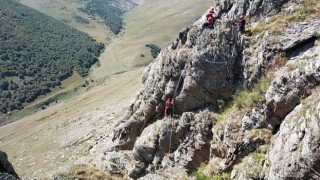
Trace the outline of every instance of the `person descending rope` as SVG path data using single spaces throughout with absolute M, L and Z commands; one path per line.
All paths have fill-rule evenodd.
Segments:
M 167 113 L 170 113 L 170 117 L 173 118 L 173 100 L 172 102 L 171 98 L 168 98 L 165 104 L 166 105 L 165 110 L 165 115 L 167 118 L 169 114 Z

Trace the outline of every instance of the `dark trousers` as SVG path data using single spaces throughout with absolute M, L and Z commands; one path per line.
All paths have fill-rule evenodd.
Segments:
M 210 23 L 206 22 L 203 24 L 203 28 L 213 28 L 213 24 L 208 24 Z
M 166 116 L 170 115 L 171 118 L 173 118 L 173 109 L 171 108 L 167 108 L 166 111 Z

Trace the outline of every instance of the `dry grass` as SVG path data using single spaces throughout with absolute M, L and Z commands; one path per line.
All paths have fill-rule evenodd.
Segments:
M 268 89 L 272 81 L 273 77 L 269 76 L 263 76 L 259 81 L 251 90 L 242 90 L 237 92 L 233 97 L 233 99 L 229 102 L 227 102 L 225 106 L 221 108 L 219 112 L 216 115 L 219 121 L 219 122 L 223 122 L 225 119 L 231 115 L 234 115 L 243 114 L 253 108 L 257 103 L 265 101 L 264 96 L 264 95 Z
M 290 72 L 291 72 L 297 69 L 298 67 L 299 66 L 295 63 L 291 63 L 286 65 L 287 66 L 287 70 Z
M 140 86 L 140 79 L 143 68 L 141 68 L 125 73 L 111 76 L 98 86 L 94 86 L 89 90 L 67 101 L 52 106 L 46 110 L 40 111 L 13 123 L 0 127 L 0 149 L 8 154 L 10 161 L 21 178 L 31 178 L 40 179 L 44 176 L 54 172 L 63 170 L 71 164 L 75 163 L 79 157 L 84 158 L 83 155 L 88 155 L 88 147 L 84 142 L 76 144 L 70 148 L 69 145 L 82 139 L 86 139 L 92 130 L 97 130 L 96 135 L 103 133 L 111 133 L 113 125 L 122 117 L 126 109 L 138 91 Z
M 80 11 L 78 8 L 84 6 L 85 1 L 81 0 L 75 0 L 71 1 L 67 0 L 53 0 L 55 1 L 47 0 L 20 0 L 21 3 L 32 8 L 37 10 L 54 18 L 62 21 L 79 30 L 87 33 L 95 39 L 100 42 L 107 43 L 110 39 L 115 36 L 113 34 L 110 30 L 104 23 L 101 23 L 99 19 L 93 19 L 88 15 Z M 74 14 L 80 16 L 90 21 L 90 24 L 85 24 L 77 23 L 73 18 Z
M 61 82 L 61 85 L 52 89 L 51 88 L 51 92 L 44 96 L 41 96 L 33 102 L 31 103 L 27 103 L 25 104 L 25 108 L 22 110 L 14 111 L 13 110 L 12 115 L 8 116 L 4 115 L 5 114 L 0 113 L 0 122 L 9 121 L 7 122 L 12 122 L 22 118 L 26 116 L 28 116 L 42 109 L 42 108 L 46 107 L 46 104 L 50 104 L 53 102 L 60 101 L 68 99 L 72 97 L 77 93 L 76 90 L 79 87 L 85 82 L 85 78 L 81 77 L 76 71 L 74 71 L 72 76 L 68 78 Z
M 124 15 L 125 25 L 124 31 L 116 37 L 113 41 L 106 49 L 100 58 L 101 66 L 94 69 L 92 75 L 94 79 L 98 79 L 110 74 L 111 74 L 121 71 L 126 71 L 138 66 L 145 66 L 154 59 L 151 57 L 150 50 L 144 46 L 150 43 L 157 45 L 161 48 L 165 48 L 168 46 L 177 38 L 179 30 L 190 25 L 210 7 L 210 0 L 177 0 L 173 1 L 165 0 L 158 1 L 152 0 L 147 0 L 140 6 L 127 13 Z M 141 54 L 145 55 L 142 58 Z
M 285 66 L 288 61 L 288 58 L 287 57 L 283 57 L 278 55 L 278 56 L 275 57 L 271 68 L 273 70 L 275 70 Z
M 117 178 L 110 176 L 112 175 L 107 174 L 100 170 L 94 167 L 85 165 L 76 165 L 71 168 L 70 171 L 64 173 L 60 173 L 59 176 L 62 177 L 70 179 L 86 180 L 90 179 L 91 180 L 106 180 L 117 179 Z
M 289 26 L 290 24 L 303 21 L 308 21 L 313 18 L 318 16 L 319 18 L 320 14 L 320 2 L 317 0 L 303 0 L 302 3 L 298 5 L 297 9 L 295 9 L 295 12 L 291 13 L 284 11 L 281 12 L 276 15 L 272 16 L 268 21 L 268 22 L 264 21 L 260 21 L 258 25 L 256 27 L 248 28 L 248 32 L 255 33 L 260 33 L 264 34 L 264 32 L 268 30 L 272 33 L 274 34 L 278 34 L 282 32 L 285 28 Z

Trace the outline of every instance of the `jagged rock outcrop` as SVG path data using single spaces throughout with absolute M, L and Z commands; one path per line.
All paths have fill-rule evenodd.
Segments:
M 8 160 L 8 157 L 6 153 L 1 151 L 0 152 L 0 179 L 6 179 L 11 180 L 20 179 L 18 175 L 16 173 L 12 165 Z
M 219 123 L 212 129 L 213 133 L 213 138 L 211 142 L 210 153 L 210 160 L 208 164 L 209 169 L 206 169 L 207 174 L 213 174 L 221 172 L 231 168 L 238 163 L 240 159 L 246 156 L 252 152 L 260 150 L 263 145 L 268 144 L 272 135 L 270 130 L 264 129 L 255 129 L 243 131 L 241 121 L 241 116 L 234 114 L 229 115 L 233 118 L 226 119 L 223 124 Z
M 237 62 L 241 61 L 241 41 L 237 39 L 239 34 L 230 31 L 232 25 L 223 26 L 217 23 L 213 29 L 203 29 L 197 26 L 192 26 L 187 34 L 187 39 L 184 45 L 181 41 L 176 49 L 167 48 L 162 51 L 154 62 L 147 67 L 142 76 L 142 86 L 137 100 L 132 106 L 132 115 L 127 119 L 117 126 L 114 132 L 114 138 L 122 149 L 132 149 L 135 141 L 142 131 L 149 123 L 151 119 L 161 117 L 164 110 L 164 101 L 169 97 L 175 97 L 175 112 L 179 114 L 183 112 L 194 110 L 208 104 L 214 104 L 217 99 L 222 98 L 230 98 L 235 90 L 238 79 L 237 72 L 240 72 Z M 227 29 L 225 32 L 220 31 L 222 27 Z M 223 49 L 217 47 L 224 47 Z
M 306 99 L 291 112 L 285 118 L 280 126 L 280 130 L 276 135 L 275 139 L 272 142 L 264 168 L 267 179 L 320 179 L 320 126 L 319 122 L 320 112 L 320 88 L 313 89 L 314 94 Z
M 136 139 L 152 118 L 157 118 L 161 117 L 164 107 L 164 102 L 167 97 L 176 97 L 176 101 L 175 112 L 180 113 L 196 109 L 208 104 L 214 104 L 217 99 L 225 99 L 230 98 L 243 79 L 242 74 L 242 49 L 243 45 L 236 29 L 230 22 L 230 18 L 234 18 L 238 15 L 248 12 L 250 14 L 266 14 L 272 11 L 276 12 L 280 10 L 281 6 L 285 1 L 272 1 L 268 2 L 260 0 L 259 2 L 245 1 L 224 1 L 224 3 L 216 8 L 221 17 L 222 22 L 214 24 L 214 29 L 203 29 L 202 25 L 205 21 L 205 15 L 201 18 L 192 26 L 181 31 L 177 40 L 171 47 L 163 50 L 154 62 L 149 65 L 144 72 L 142 78 L 142 86 L 136 101 L 132 104 L 131 113 L 127 118 L 118 125 L 114 132 L 114 140 L 118 142 L 118 147 L 122 149 L 132 149 Z
M 207 174 L 212 175 L 223 172 L 231 172 L 232 178 L 237 179 L 282 179 L 291 178 L 290 173 L 300 166 L 291 167 L 283 174 L 279 174 L 281 166 L 276 165 L 276 161 L 258 161 L 252 158 L 249 154 L 253 152 L 260 152 L 264 154 L 269 151 L 269 158 L 274 155 L 281 161 L 280 147 L 273 144 L 269 147 L 272 135 L 279 126 L 281 133 L 282 122 L 303 99 L 312 94 L 312 89 L 319 85 L 320 62 L 317 35 L 313 34 L 320 24 L 317 19 L 301 26 L 307 26 L 299 32 L 313 37 L 297 40 L 298 35 L 291 32 L 289 28 L 280 35 L 271 35 L 267 30 L 262 36 L 257 34 L 255 47 L 247 47 L 243 39 L 229 21 L 241 14 L 245 14 L 249 16 L 270 16 L 280 11 L 282 6 L 287 0 L 256 0 L 252 1 L 244 0 L 235 1 L 225 0 L 216 8 L 219 20 L 215 24 L 213 29 L 202 29 L 205 17 L 201 18 L 191 26 L 179 32 L 179 37 L 170 47 L 163 49 L 155 61 L 150 64 L 143 73 L 141 90 L 129 110 L 125 118 L 114 128 L 113 139 L 117 145 L 112 149 L 117 152 L 107 152 L 104 164 L 104 169 L 109 172 L 120 175 L 125 178 L 164 179 L 175 168 L 183 169 L 183 173 L 175 176 L 180 178 L 198 168 L 201 162 L 208 161 L 208 168 L 203 169 Z M 274 74 L 276 78 L 267 92 L 258 104 L 251 111 L 231 113 L 219 121 L 214 112 L 218 108 L 216 101 L 222 99 L 227 100 L 231 98 L 237 89 L 252 88 L 261 76 L 273 67 L 277 68 L 275 59 L 280 55 L 282 51 L 286 52 L 289 59 L 287 65 Z M 310 156 L 315 159 L 302 167 L 306 171 L 295 177 L 301 177 L 312 170 L 316 172 L 311 177 L 316 177 L 318 158 L 315 154 L 318 140 L 310 138 L 304 142 L 314 152 L 305 151 L 308 155 L 296 154 L 297 158 Z M 174 106 L 175 116 L 172 131 L 169 119 L 162 117 L 165 106 L 165 99 L 175 97 Z M 240 170 L 254 165 L 257 168 L 244 171 Z M 281 138 L 282 142 L 288 134 L 283 134 Z M 297 43 L 302 47 L 297 50 Z M 287 44 L 289 48 L 283 49 Z M 207 107 L 209 110 L 201 111 Z
M 160 169 L 170 169 L 176 167 L 181 167 L 192 173 L 200 164 L 202 162 L 209 159 L 210 149 L 210 141 L 212 138 L 212 134 L 211 129 L 216 120 L 211 112 L 207 110 L 196 114 L 191 112 L 183 113 L 181 117 L 172 121 L 166 118 L 160 121 L 157 121 L 145 128 L 141 135 L 137 140 L 132 151 L 128 151 L 120 153 L 116 152 L 112 152 L 107 155 L 107 160 L 104 166 L 106 170 L 114 174 L 128 175 L 133 178 L 137 178 L 141 176 L 141 174 L 148 172 L 153 172 Z
M 215 23 L 213 30 L 209 29 L 203 29 L 202 26 L 205 20 L 205 15 L 201 18 L 192 26 L 180 32 L 177 41 L 173 43 L 171 47 L 163 50 L 154 62 L 149 65 L 144 72 L 142 78 L 142 86 L 136 101 L 131 106 L 131 113 L 117 127 L 114 131 L 114 136 L 113 140 L 117 142 L 119 149 L 132 149 L 137 138 L 145 127 L 148 125 L 151 119 L 161 117 L 164 107 L 164 101 L 169 97 L 176 97 L 175 106 L 175 112 L 181 114 L 181 113 L 199 108 L 208 104 L 214 104 L 217 99 L 227 99 L 231 97 L 237 87 L 243 85 L 244 77 L 243 78 L 242 51 L 243 44 L 236 29 L 230 22 L 230 18 L 234 18 L 238 15 L 248 13 L 248 15 L 265 15 L 279 11 L 282 4 L 287 1 L 237 1 L 233 2 L 226 0 L 222 5 L 217 7 L 217 11 L 221 18 L 220 23 Z
M 272 129 L 273 129 L 280 125 L 282 120 L 289 113 L 300 103 L 301 99 L 303 99 L 310 95 L 314 87 L 319 85 L 320 81 L 320 57 L 318 56 L 320 51 L 320 46 L 314 44 L 320 42 L 316 42 L 312 37 L 311 41 L 305 45 L 306 47 L 301 46 L 300 51 L 301 55 L 296 56 L 297 52 L 295 52 L 291 58 L 292 63 L 290 67 L 296 67 L 296 69 L 290 71 L 290 68 L 283 69 L 277 73 L 279 74 L 266 94 L 266 117 Z M 320 27 L 320 22 L 315 26 L 316 27 Z M 301 50 L 305 50 L 305 52 L 301 52 Z M 298 40 L 292 40 L 295 42 Z
M 216 3 L 218 7 L 219 12 L 218 10 L 220 16 L 222 16 L 227 12 L 229 18 L 234 17 L 238 15 L 255 16 L 270 16 L 275 14 L 279 12 L 280 11 L 283 4 L 289 1 L 290 0 L 240 0 L 234 1 L 236 0 L 224 0 L 222 1 L 217 1 Z

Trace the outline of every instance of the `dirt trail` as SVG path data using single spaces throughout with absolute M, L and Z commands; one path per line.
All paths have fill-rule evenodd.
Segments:
M 103 84 L 91 88 L 86 92 L 66 102 L 61 103 L 10 124 L 0 127 L 0 149 L 8 154 L 9 158 L 21 178 L 42 178 L 49 177 L 54 173 L 64 171 L 74 163 L 84 161 L 85 157 L 91 153 L 89 141 L 96 141 L 109 135 L 112 130 L 113 124 L 117 122 L 123 115 L 126 109 L 138 91 L 140 84 L 140 77 L 144 68 L 139 68 L 128 72 L 112 76 L 106 80 Z

